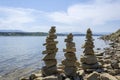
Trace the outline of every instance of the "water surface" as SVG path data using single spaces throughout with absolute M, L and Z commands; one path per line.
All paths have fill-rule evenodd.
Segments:
M 0 75 L 8 74 L 14 71 L 15 70 L 23 69 L 29 67 L 30 67 L 35 70 L 36 69 L 38 69 L 42 67 L 43 65 L 44 67 L 44 62 L 42 61 L 42 57 L 45 55 L 42 55 L 42 51 L 45 50 L 45 46 L 44 48 L 43 44 L 45 41 L 46 37 L 28 37 L 24 36 L 26 37 L 0 37 Z M 64 59 L 63 47 L 64 48 L 65 48 L 65 44 L 64 39 L 67 37 L 58 37 L 57 40 L 59 43 L 58 42 L 57 46 L 59 49 L 57 53 L 57 56 L 56 57 L 59 63 L 60 63 L 62 59 Z M 82 53 L 83 49 L 81 49 L 81 48 L 85 41 L 84 42 L 85 38 L 84 36 L 77 36 L 79 37 L 74 37 L 74 41 L 76 44 L 76 51 L 77 49 L 76 55 L 79 61 L 80 56 Z M 95 49 L 96 51 L 96 48 L 100 48 L 102 49 L 107 46 L 103 40 L 96 39 L 99 37 L 97 36 L 95 36 L 94 39 L 96 40 L 94 41 Z

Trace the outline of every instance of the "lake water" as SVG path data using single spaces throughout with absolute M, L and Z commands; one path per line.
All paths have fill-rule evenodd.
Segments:
M 45 50 L 45 46 L 44 48 L 43 43 L 45 43 L 45 41 L 46 37 L 0 37 L 0 75 L 2 75 L 10 73 L 15 70 L 23 69 L 27 67 L 30 67 L 35 70 L 36 69 L 38 69 L 42 67 L 43 65 L 44 67 L 44 62 L 42 61 L 42 57 L 45 55 L 42 55 L 42 51 Z M 63 48 L 65 48 L 65 44 L 64 39 L 67 37 L 59 37 L 58 36 L 57 41 L 59 41 L 58 45 L 57 43 L 57 47 L 59 48 L 59 50 L 56 57 L 59 63 L 61 62 L 61 61 L 64 57 Z M 76 44 L 76 51 L 77 49 L 76 55 L 79 61 L 80 55 L 81 55 L 83 50 L 81 48 L 82 45 L 84 44 L 85 36 L 76 36 L 75 38 L 74 36 L 74 41 Z M 102 48 L 107 47 L 106 43 L 102 40 L 96 39 L 99 37 L 97 36 L 92 37 L 96 40 L 94 41 L 95 49 L 96 51 L 96 48 L 99 48 L 104 49 Z

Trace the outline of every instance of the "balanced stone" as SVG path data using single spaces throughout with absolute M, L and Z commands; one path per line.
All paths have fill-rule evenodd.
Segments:
M 55 59 L 56 54 L 50 54 L 46 55 L 43 59 L 44 60 L 50 60 L 48 59 L 52 60 L 50 59 Z
M 42 68 L 42 73 L 45 77 L 47 75 L 51 75 L 57 73 L 57 67 L 55 66 L 49 67 L 49 68 L 45 66 Z
M 44 60 L 47 67 L 55 66 L 57 64 L 57 60 L 55 59 L 47 59 L 49 60 Z
M 47 44 L 46 49 L 51 50 L 52 49 L 56 49 L 57 48 L 56 45 L 50 45 L 52 46 L 48 45 Z
M 66 59 L 62 61 L 62 64 L 69 66 L 74 66 L 72 67 L 76 66 L 75 61 L 73 60 L 66 60 Z
M 75 43 L 73 42 L 69 43 L 67 43 L 66 46 L 67 47 L 69 48 L 70 46 L 70 48 L 75 47 Z
M 97 63 L 97 59 L 96 56 L 91 55 L 87 55 L 85 56 L 81 56 L 81 61 L 82 63 L 91 64 L 96 64 Z
M 65 53 L 65 55 L 63 56 L 67 57 L 68 60 L 72 60 L 76 61 L 77 59 L 75 54 L 69 53 Z
M 67 48 L 69 49 L 63 49 L 64 52 L 69 52 L 67 53 L 74 52 L 72 53 L 76 52 L 76 48 L 70 48 L 72 49 Z
M 76 76 L 76 74 L 77 68 L 75 67 L 66 67 L 65 66 L 64 71 L 66 75 L 71 77 Z
M 53 50 L 46 50 L 41 53 L 43 54 L 56 54 L 56 53 L 58 50 L 58 48 L 57 48 Z
M 72 42 L 74 40 L 72 39 L 65 39 L 65 42 Z

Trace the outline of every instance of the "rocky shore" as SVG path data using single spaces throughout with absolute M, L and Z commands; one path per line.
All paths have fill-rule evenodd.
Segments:
M 104 40 L 106 39 L 111 41 L 110 43 L 110 47 L 104 49 L 104 51 L 96 53 L 93 48 L 95 47 L 93 42 L 94 40 L 92 37 L 92 32 L 89 28 L 87 31 L 85 43 L 83 47 L 84 50 L 81 56 L 80 55 L 80 61 L 78 61 L 79 59 L 76 58 L 76 54 L 75 53 L 76 51 L 75 44 L 73 41 L 74 36 L 70 33 L 65 40 L 66 44 L 66 48 L 62 51 L 65 52 L 64 57 L 65 55 L 65 59 L 61 61 L 61 65 L 57 63 L 57 59 L 55 57 L 58 50 L 57 45 L 58 42 L 54 40 L 57 38 L 56 33 L 55 26 L 52 26 L 46 39 L 46 43 L 42 44 L 46 47 L 46 50 L 42 52 L 45 55 L 43 59 L 42 60 L 44 61 L 45 65 L 39 70 L 33 72 L 32 74 L 30 73 L 26 75 L 25 73 L 29 72 L 29 68 L 27 71 L 21 71 L 21 74 L 17 74 L 22 76 L 18 79 L 21 80 L 120 80 L 120 36 L 119 36 L 115 38 L 109 38 L 109 39 L 104 36 Z M 8 77 L 9 78 L 0 78 L 0 80 L 13 80 Z M 16 73 L 13 74 L 8 76 L 14 77 Z M 24 72 L 25 76 L 22 75 Z M 118 36 L 118 33 L 117 34 Z
M 109 48 L 105 48 L 105 50 L 101 53 L 95 53 L 93 49 L 94 47 L 94 45 L 92 35 L 92 31 L 89 29 L 88 28 L 85 42 L 83 55 L 80 57 L 80 61 L 77 60 L 75 53 L 76 49 L 75 48 L 75 43 L 71 41 L 73 40 L 73 34 L 69 34 L 65 40 L 66 44 L 66 49 L 62 50 L 65 52 L 65 58 L 67 58 L 62 61 L 62 64 L 57 64 L 55 57 L 56 51 L 57 53 L 57 49 L 56 47 L 57 41 L 53 41 L 58 37 L 55 37 L 55 27 L 53 26 L 49 32 L 49 35 L 46 40 L 47 42 L 48 43 L 43 44 L 46 45 L 46 51 L 43 53 L 46 54 L 47 58 L 45 56 L 43 60 L 44 60 L 46 65 L 42 69 L 37 72 L 32 74 L 28 77 L 23 77 L 19 80 L 120 80 L 120 35 L 118 38 L 112 39 L 112 41 Z M 48 64 L 46 61 L 49 61 Z M 116 40 L 118 41 L 113 41 Z M 49 42 L 47 41 L 51 41 Z

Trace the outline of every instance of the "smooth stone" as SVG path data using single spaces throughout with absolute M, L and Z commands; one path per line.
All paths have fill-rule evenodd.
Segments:
M 57 48 L 53 50 L 46 50 L 41 53 L 43 54 L 56 54 L 56 53 L 58 50 L 58 48 Z
M 75 53 L 66 53 L 64 54 L 66 58 L 66 59 L 76 61 L 77 59 Z
M 67 53 L 72 52 L 70 53 L 74 52 L 72 53 L 76 52 L 76 48 L 71 48 L 73 49 L 63 49 L 63 52 L 69 52 Z
M 41 71 L 42 71 L 42 74 L 46 76 L 52 75 L 58 73 L 57 71 L 57 67 L 56 66 L 48 67 L 44 66 Z
M 53 50 L 57 48 L 56 45 L 46 45 L 46 49 L 49 50 Z
M 76 62 L 71 60 L 66 60 L 66 59 L 62 61 L 62 64 L 66 66 L 76 66 Z
M 64 42 L 72 42 L 74 40 L 72 39 L 65 39 Z
M 76 76 L 77 72 L 76 73 L 77 69 L 76 67 L 66 67 L 65 66 L 64 71 L 67 76 Z
M 87 55 L 85 56 L 81 56 L 81 62 L 87 64 L 96 64 L 97 63 L 97 59 L 96 56 L 92 55 Z
M 83 62 L 82 67 L 84 70 L 89 69 L 97 69 L 102 67 L 101 63 L 97 63 L 92 65 L 84 64 Z
M 73 42 L 69 42 L 71 43 L 66 43 L 66 47 L 69 48 L 75 47 L 75 43 Z
M 55 59 L 52 59 L 48 60 L 44 60 L 46 66 L 49 67 L 53 66 L 57 64 L 57 60 Z
M 43 60 L 48 60 L 55 59 L 56 54 L 48 54 L 44 56 Z

